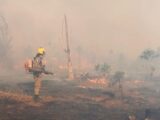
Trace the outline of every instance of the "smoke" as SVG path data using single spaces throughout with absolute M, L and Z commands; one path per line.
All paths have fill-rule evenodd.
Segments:
M 0 61 L 0 66 L 1 70 L 7 68 L 11 68 L 12 66 L 12 56 L 10 55 L 11 51 L 11 46 L 12 48 L 11 43 L 11 39 L 9 35 L 8 29 L 8 25 L 4 17 L 2 16 L 0 16 L 0 49 L 1 47 L 0 56 L 1 56 Z
M 8 24 L 9 32 L 12 37 L 12 53 L 14 61 L 19 62 L 23 61 L 26 58 L 34 56 L 38 47 L 42 46 L 46 48 L 47 52 L 47 59 L 59 59 L 64 65 L 66 61 L 64 51 L 65 45 L 65 41 L 62 35 L 63 18 L 65 13 L 67 15 L 69 27 L 69 34 L 71 46 L 71 52 L 75 57 L 75 54 L 79 54 L 77 50 L 79 46 L 83 49 L 83 54 L 80 55 L 85 59 L 92 63 L 97 63 L 103 61 L 108 60 L 108 56 L 110 55 L 110 51 L 118 55 L 123 54 L 127 57 L 131 59 L 136 59 L 142 51 L 146 48 L 156 48 L 160 45 L 159 38 L 160 38 L 159 31 L 160 23 L 159 6 L 160 2 L 157 0 L 152 1 L 148 0 L 123 0 L 119 1 L 101 0 L 102 1 L 94 0 L 90 0 L 86 1 L 82 0 L 48 0 L 44 1 L 40 0 L 16 0 L 12 1 L 6 0 L 0 0 L 0 14 L 5 17 Z

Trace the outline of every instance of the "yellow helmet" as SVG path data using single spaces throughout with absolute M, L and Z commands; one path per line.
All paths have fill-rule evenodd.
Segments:
M 38 53 L 40 54 L 44 54 L 45 53 L 45 49 L 43 47 L 39 47 L 41 48 L 38 48 Z

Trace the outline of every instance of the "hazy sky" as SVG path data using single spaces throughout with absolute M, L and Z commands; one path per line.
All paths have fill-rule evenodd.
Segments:
M 107 54 L 111 50 L 118 52 L 123 53 L 127 55 L 131 58 L 135 58 L 146 48 L 156 48 L 160 46 L 160 0 L 0 0 L 0 12 L 6 19 L 8 23 L 10 31 L 13 41 L 12 40 L 14 52 L 17 52 L 18 54 L 22 54 L 22 49 L 27 47 L 28 45 L 36 47 L 41 46 L 48 48 L 48 51 L 52 52 L 52 49 L 58 53 L 63 45 L 64 44 L 61 39 L 63 18 L 65 13 L 67 15 L 68 19 L 70 37 L 72 44 L 71 44 L 73 48 L 80 46 L 84 49 L 92 53 L 97 53 L 97 56 L 102 56 Z

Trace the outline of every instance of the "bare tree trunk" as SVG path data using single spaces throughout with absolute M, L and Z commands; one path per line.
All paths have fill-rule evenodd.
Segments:
M 73 80 L 74 78 L 72 65 L 71 58 L 70 48 L 69 43 L 68 30 L 68 28 L 67 19 L 65 15 L 65 24 L 66 34 L 66 38 L 67 50 L 66 50 L 68 58 L 68 64 L 67 62 L 68 72 L 68 78 L 69 80 Z

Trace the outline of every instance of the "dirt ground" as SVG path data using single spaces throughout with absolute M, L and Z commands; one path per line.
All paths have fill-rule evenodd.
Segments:
M 122 81 L 123 85 L 123 99 L 120 95 L 120 92 L 117 85 L 113 86 L 109 86 L 103 82 L 102 83 L 93 83 L 93 81 L 86 81 L 76 80 L 72 81 L 53 79 L 47 80 L 43 80 L 42 84 L 43 84 L 41 92 L 41 100 L 37 103 L 32 100 L 33 92 L 33 82 L 35 82 L 31 80 L 25 81 L 21 81 L 13 82 L 12 80 L 13 78 L 2 77 L 0 83 L 0 120 L 127 120 L 129 115 L 133 115 L 136 116 L 137 120 L 144 120 L 145 110 L 148 109 L 151 111 L 151 116 L 152 120 L 160 120 L 160 92 L 159 88 L 160 84 L 160 81 L 154 81 L 132 80 L 128 80 Z M 9 82 L 5 79 L 10 79 L 10 82 Z

